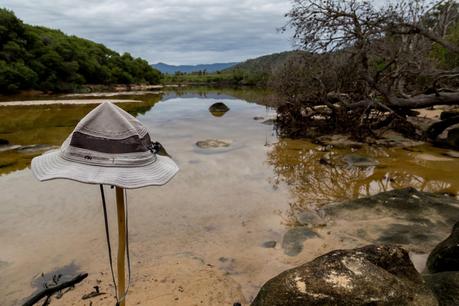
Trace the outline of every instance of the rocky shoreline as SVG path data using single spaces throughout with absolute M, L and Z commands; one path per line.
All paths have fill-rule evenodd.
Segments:
M 362 227 L 356 226 L 355 231 L 351 230 L 343 235 L 358 236 L 374 243 L 358 248 L 345 250 L 334 250 L 304 264 L 281 273 L 265 283 L 252 303 L 252 306 L 339 305 L 425 305 L 459 305 L 459 201 L 446 195 L 422 192 L 409 188 L 382 193 L 369 197 L 330 206 L 324 209 L 321 217 L 316 216 L 308 219 L 317 221 L 319 217 L 322 223 L 329 223 L 334 219 L 354 220 L 358 224 L 366 224 L 368 230 L 363 234 Z M 426 259 L 428 253 L 427 262 L 414 264 L 413 254 L 424 250 Z M 445 237 L 440 234 L 454 227 L 449 237 L 438 244 Z M 372 238 L 372 228 L 380 232 L 377 239 Z M 391 219 L 387 224 L 381 221 Z

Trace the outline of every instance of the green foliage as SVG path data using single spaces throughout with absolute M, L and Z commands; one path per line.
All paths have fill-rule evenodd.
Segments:
M 459 67 L 459 55 L 456 53 L 450 51 L 443 47 L 438 44 L 433 44 L 432 55 L 439 63 L 442 68 L 447 69 L 453 69 Z M 459 21 L 448 31 L 446 38 L 451 44 L 459 45 Z
M 159 84 L 161 73 L 149 65 L 147 61 L 139 58 L 133 58 L 128 52 L 121 55 L 100 44 L 74 36 L 68 36 L 60 31 L 37 26 L 32 26 L 25 24 L 15 16 L 13 12 L 5 9 L 0 9 L 0 92 L 13 92 L 21 90 L 34 89 L 56 91 L 66 91 L 75 89 L 84 84 L 130 84 L 134 83 L 145 84 Z

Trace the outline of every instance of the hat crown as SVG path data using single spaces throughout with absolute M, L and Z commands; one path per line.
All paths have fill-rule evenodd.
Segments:
M 73 132 L 61 147 L 62 157 L 66 159 L 81 163 L 86 163 L 116 167 L 121 166 L 150 163 L 155 160 L 155 155 L 150 137 L 146 129 L 140 121 L 117 106 L 109 102 L 105 102 L 94 109 L 85 116 L 77 125 Z
M 99 137 L 109 139 L 122 139 L 133 136 L 137 136 L 140 138 L 144 137 L 147 133 L 147 131 L 140 121 L 128 113 L 112 103 L 108 102 L 104 102 L 98 106 L 85 116 L 77 125 L 74 132 L 78 132 L 96 137 Z

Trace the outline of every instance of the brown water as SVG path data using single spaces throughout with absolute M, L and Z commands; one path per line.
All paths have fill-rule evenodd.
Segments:
M 161 142 L 181 168 L 179 174 L 166 186 L 128 191 L 131 253 L 133 273 L 128 305 L 231 305 L 235 302 L 249 303 L 262 284 L 281 271 L 304 262 L 333 249 L 355 247 L 372 241 L 346 240 L 333 232 L 351 225 L 337 222 L 317 228 L 318 237 L 306 240 L 300 253 L 292 257 L 282 247 L 283 237 L 296 222 L 297 215 L 306 210 L 313 211 L 329 203 L 373 194 L 390 189 L 411 186 L 423 190 L 457 195 L 459 188 L 459 164 L 456 159 L 444 156 L 445 151 L 425 145 L 406 150 L 365 147 L 351 153 L 373 157 L 380 162 L 377 167 L 357 168 L 338 163 L 351 150 L 332 150 L 328 152 L 308 141 L 277 139 L 271 125 L 262 122 L 274 116 L 273 110 L 255 102 L 264 101 L 265 93 L 246 90 L 190 90 L 185 92 L 115 97 L 121 99 L 141 99 L 141 103 L 119 104 L 148 126 L 154 139 Z M 92 299 L 94 305 L 113 305 L 104 232 L 103 218 L 98 187 L 62 180 L 39 183 L 28 168 L 32 157 L 62 142 L 76 124 L 94 105 L 0 106 L 0 138 L 10 141 L 10 147 L 0 147 L 0 219 L 0 292 L 3 305 L 15 305 L 34 292 L 43 281 L 41 273 L 70 275 L 80 271 L 89 272 L 89 278 L 52 305 L 89 305 L 89 301 L 82 301 L 81 296 L 97 285 L 108 294 Z M 208 139 L 221 139 L 232 143 L 229 147 L 214 149 L 199 149 L 194 143 Z M 214 102 L 224 102 L 231 110 L 221 116 L 214 116 L 207 110 Z M 108 198 L 113 234 L 115 238 L 114 199 L 111 191 Z M 326 154 L 332 157 L 333 166 L 323 164 L 318 161 Z M 275 248 L 262 247 L 266 241 L 277 241 Z

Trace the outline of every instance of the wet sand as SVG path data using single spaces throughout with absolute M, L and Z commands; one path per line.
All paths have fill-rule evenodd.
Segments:
M 282 246 L 282 241 L 299 210 L 314 210 L 326 203 L 373 194 L 384 190 L 412 185 L 427 191 L 448 191 L 458 193 L 457 161 L 441 159 L 443 151 L 425 147 L 412 150 L 364 148 L 357 152 L 380 159 L 380 167 L 360 170 L 330 167 L 318 163 L 323 153 L 318 146 L 305 141 L 280 141 L 273 134 L 272 127 L 252 118 L 272 116 L 272 111 L 256 104 L 232 99 L 176 97 L 156 104 L 151 109 L 137 116 L 150 128 L 153 138 L 161 143 L 182 169 L 168 185 L 128 191 L 132 281 L 127 305 L 231 305 L 237 301 L 247 306 L 263 283 L 284 270 L 303 263 L 334 249 L 357 247 L 371 242 L 371 238 L 361 239 L 347 234 L 357 227 L 366 227 L 364 222 L 357 224 L 344 220 L 337 220 L 314 229 L 319 236 L 302 242 L 303 250 L 295 256 L 288 256 Z M 37 289 L 30 284 L 42 273 L 56 271 L 73 263 L 75 272 L 89 272 L 89 277 L 59 300 L 53 300 L 51 305 L 108 305 L 113 305 L 113 299 L 99 190 L 97 186 L 61 180 L 38 183 L 28 168 L 0 175 L 0 294 L 5 305 L 17 305 Z M 195 142 L 207 139 L 231 139 L 229 150 L 220 151 L 204 150 L 197 147 Z M 106 188 L 112 237 L 116 237 L 114 192 Z M 214 117 L 208 111 L 209 105 L 222 100 L 231 110 L 222 117 Z M 90 293 L 97 284 L 107 294 L 85 301 L 81 300 L 82 295 Z M 265 248 L 262 243 L 276 241 L 275 248 Z M 377 219 L 382 226 L 394 220 Z M 334 154 L 341 155 L 350 152 L 337 150 Z M 116 251 L 116 238 L 111 245 Z

